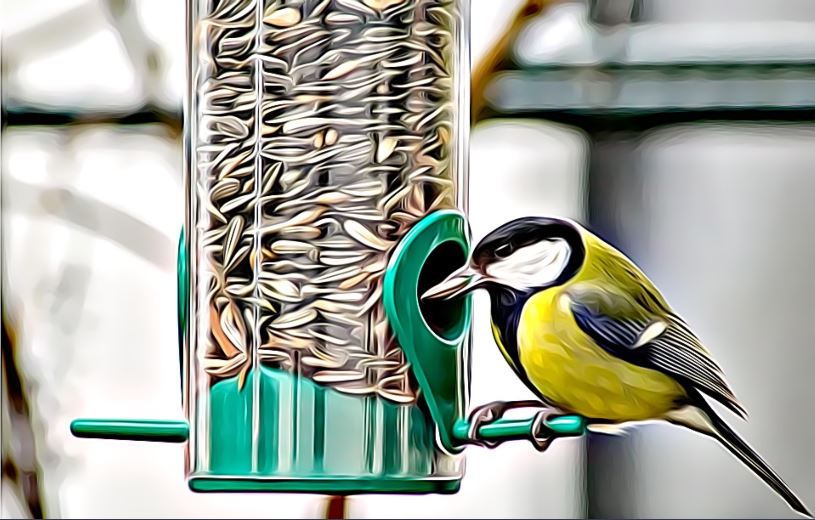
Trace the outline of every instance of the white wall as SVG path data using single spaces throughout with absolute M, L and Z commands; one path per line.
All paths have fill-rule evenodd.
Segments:
M 719 362 L 750 416 L 746 423 L 724 410 L 723 417 L 753 445 L 810 507 L 815 507 L 815 449 L 815 408 L 810 371 L 815 362 L 815 350 L 812 346 L 815 280 L 811 275 L 815 254 L 812 230 L 815 214 L 811 195 L 815 189 L 812 165 L 815 160 L 815 129 L 810 126 L 788 125 L 710 124 L 664 128 L 649 134 L 626 154 L 608 157 L 598 175 L 596 197 L 605 199 L 597 218 L 660 287 L 677 312 L 685 317 Z M 730 518 L 797 518 L 787 505 L 727 451 L 709 439 L 670 426 L 656 425 L 637 429 L 627 441 L 619 443 L 620 457 L 635 457 L 625 474 L 606 467 L 610 479 L 624 475 L 630 495 L 625 515 L 637 517 Z

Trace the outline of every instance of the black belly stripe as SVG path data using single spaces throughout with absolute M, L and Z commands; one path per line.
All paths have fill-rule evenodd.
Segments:
M 512 291 L 510 298 L 509 290 L 505 290 L 502 294 L 491 294 L 492 310 L 491 308 L 492 319 L 499 332 L 501 343 L 510 359 L 510 366 L 522 381 L 536 396 L 540 397 L 539 392 L 531 382 L 522 364 L 519 356 L 518 333 L 523 307 L 532 295 Z

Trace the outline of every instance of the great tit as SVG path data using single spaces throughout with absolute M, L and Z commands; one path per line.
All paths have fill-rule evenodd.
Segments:
M 592 430 L 615 432 L 625 426 L 646 421 L 664 421 L 688 428 L 718 440 L 799 513 L 812 517 L 804 504 L 766 462 L 718 416 L 706 399 L 714 399 L 745 420 L 748 415 L 724 377 L 723 371 L 685 321 L 673 311 L 660 292 L 635 263 L 618 250 L 573 220 L 530 216 L 511 221 L 491 232 L 474 248 L 469 263 L 423 294 L 422 298 L 451 299 L 483 287 L 490 295 L 493 336 L 508 364 L 541 401 L 540 421 L 559 413 L 583 415 Z M 494 420 L 510 408 L 529 405 L 529 402 L 492 403 L 474 411 L 473 426 Z M 549 440 L 543 439 L 538 449 L 545 450 Z

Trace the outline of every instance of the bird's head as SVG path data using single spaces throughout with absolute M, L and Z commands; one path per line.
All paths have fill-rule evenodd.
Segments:
M 567 282 L 581 267 L 585 255 L 585 247 L 579 226 L 568 220 L 543 217 L 526 217 L 511 221 L 494 230 L 480 241 L 473 251 L 469 263 L 423 294 L 422 299 L 453 299 L 482 287 L 490 292 L 507 291 L 518 294 L 532 292 Z

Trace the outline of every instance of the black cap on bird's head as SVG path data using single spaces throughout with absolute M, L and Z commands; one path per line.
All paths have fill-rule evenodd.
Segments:
M 481 240 L 472 252 L 470 263 L 449 276 L 442 282 L 423 294 L 422 298 L 449 299 L 457 297 L 482 287 L 489 291 L 508 290 L 515 292 L 529 292 L 561 284 L 569 280 L 580 268 L 585 258 L 585 247 L 579 226 L 569 220 L 543 217 L 526 217 L 511 221 L 494 230 Z

